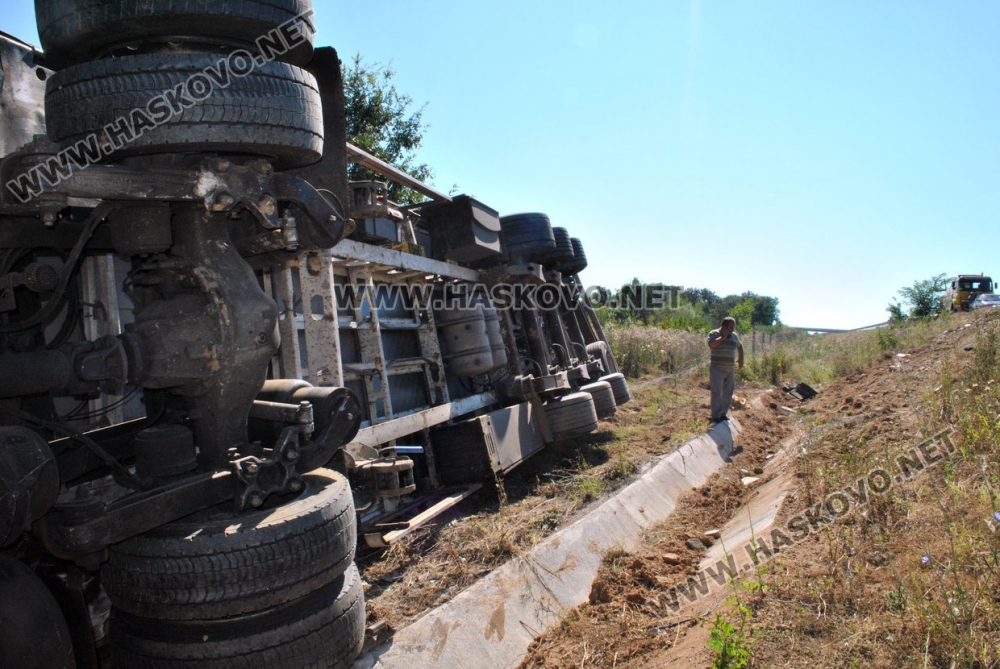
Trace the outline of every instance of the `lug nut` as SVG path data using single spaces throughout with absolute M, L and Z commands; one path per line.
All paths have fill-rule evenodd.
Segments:
M 297 459 L 299 454 L 296 450 L 288 450 L 285 454 L 285 459 L 289 461 L 293 461 Z
M 255 462 L 251 462 L 246 464 L 245 470 L 247 473 L 252 475 L 258 473 L 258 466 Z
M 296 493 L 301 491 L 304 487 L 302 482 L 298 480 L 292 480 L 289 485 L 291 491 Z
M 263 503 L 263 499 L 259 495 L 255 495 L 250 498 L 250 503 L 252 507 L 260 507 Z

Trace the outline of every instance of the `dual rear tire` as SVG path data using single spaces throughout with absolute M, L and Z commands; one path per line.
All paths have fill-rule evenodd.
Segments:
M 612 387 L 607 381 L 598 381 L 593 383 L 582 386 L 579 391 L 589 393 L 592 397 L 594 402 L 596 414 L 599 419 L 608 419 L 614 416 L 616 412 L 616 402 Z
M 312 74 L 293 65 L 271 62 L 241 74 L 246 63 L 229 62 L 210 53 L 136 55 L 88 62 L 66 68 L 47 79 L 45 100 L 48 135 L 55 141 L 70 144 L 96 136 L 105 160 L 145 154 L 212 152 L 255 155 L 269 158 L 280 169 L 302 166 L 320 160 L 323 148 L 322 106 L 317 83 Z M 204 74 L 211 68 L 216 68 L 212 75 Z
M 303 477 L 306 485 L 302 492 L 272 506 L 240 514 L 228 502 L 112 546 L 101 577 L 113 605 L 109 636 L 115 669 L 268 667 L 294 669 L 311 666 L 348 667 L 364 641 L 365 606 L 358 573 L 353 561 L 356 544 L 356 515 L 349 483 L 341 474 L 321 468 Z
M 361 650 L 364 639 L 365 609 L 361 579 L 356 567 L 352 564 L 346 572 L 329 584 L 302 598 L 264 612 L 214 621 L 156 621 L 114 611 L 110 619 L 109 634 L 112 640 L 112 660 L 116 669 L 258 669 L 301 669 L 307 667 L 347 669 Z

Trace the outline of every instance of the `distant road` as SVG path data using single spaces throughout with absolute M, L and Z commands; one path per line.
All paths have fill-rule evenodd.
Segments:
M 890 321 L 885 321 L 877 324 L 851 329 L 838 329 L 822 328 L 802 327 L 786 325 L 787 328 L 811 332 L 822 333 L 840 333 L 858 331 L 869 330 L 888 325 Z

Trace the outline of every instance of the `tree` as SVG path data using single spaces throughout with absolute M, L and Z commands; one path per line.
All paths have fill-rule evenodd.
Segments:
M 768 326 L 773 325 L 779 318 L 778 298 L 760 295 L 747 291 L 740 296 L 745 300 L 752 300 L 753 304 L 753 310 L 751 318 L 751 325 Z
M 755 303 L 754 299 L 750 297 L 745 297 L 730 310 L 728 315 L 736 319 L 738 326 L 746 327 L 753 324 L 753 320 L 755 309 Z
M 426 164 L 417 164 L 415 155 L 421 144 L 424 131 L 429 127 L 422 121 L 426 103 L 415 111 L 409 111 L 413 103 L 411 96 L 398 92 L 393 82 L 394 72 L 389 65 L 368 63 L 357 53 L 350 64 L 342 63 L 342 74 L 345 88 L 346 128 L 349 142 L 404 171 L 419 180 L 426 181 L 433 177 L 432 169 Z M 389 199 L 403 205 L 423 201 L 423 196 L 397 183 L 389 181 Z M 351 180 L 381 180 L 385 178 L 359 165 L 350 165 L 348 175 Z
M 947 274 L 940 274 L 931 278 L 914 282 L 912 286 L 906 287 L 899 290 L 899 294 L 910 307 L 908 315 L 911 318 L 924 319 L 936 317 L 941 313 L 943 306 L 941 295 L 947 288 Z M 893 304 L 889 304 L 888 310 L 893 318 L 897 313 L 893 308 Z
M 699 303 L 703 303 L 708 308 L 712 307 L 720 298 L 716 293 L 708 289 L 688 288 L 682 291 L 681 297 L 687 301 L 693 306 Z
M 895 325 L 901 324 L 905 322 L 907 318 L 907 316 L 903 309 L 903 306 L 894 298 L 892 302 L 888 306 L 886 310 L 890 314 L 889 319 L 889 323 Z

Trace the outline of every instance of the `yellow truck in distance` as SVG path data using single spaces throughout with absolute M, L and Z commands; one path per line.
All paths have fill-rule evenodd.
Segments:
M 991 278 L 980 273 L 976 275 L 960 275 L 951 281 L 944 297 L 945 304 L 952 312 L 961 311 L 968 311 L 972 302 L 978 295 L 993 292 L 994 284 Z

